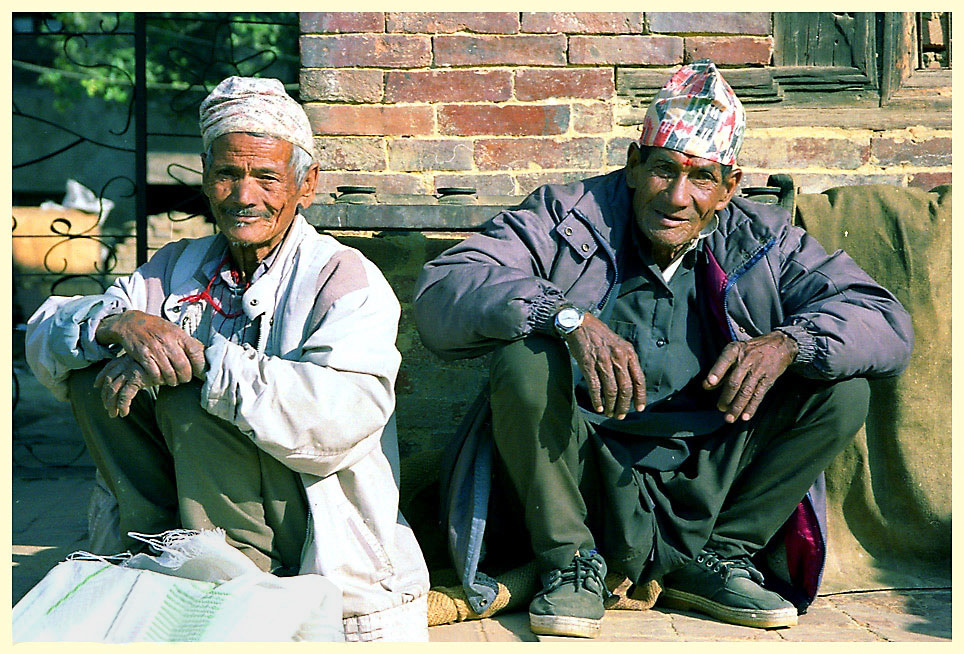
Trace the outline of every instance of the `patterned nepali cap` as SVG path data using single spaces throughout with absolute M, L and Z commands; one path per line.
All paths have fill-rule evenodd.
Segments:
M 228 133 L 245 132 L 258 133 L 288 141 L 313 155 L 314 149 L 312 131 L 306 114 L 301 105 L 287 94 L 282 83 L 276 79 L 231 76 L 220 82 L 200 105 L 200 130 L 205 151 L 217 137 Z
M 639 143 L 643 146 L 656 146 L 715 161 L 725 165 L 734 165 L 743 140 L 746 118 L 743 106 L 714 64 L 709 59 L 702 59 L 680 68 L 660 91 L 649 107 L 645 116 Z

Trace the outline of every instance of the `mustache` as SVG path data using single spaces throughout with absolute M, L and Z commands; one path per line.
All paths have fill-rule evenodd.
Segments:
M 220 208 L 219 213 L 226 217 L 235 218 L 254 218 L 269 219 L 272 215 L 270 211 L 251 209 L 253 208 L 240 208 L 236 209 L 226 208 Z

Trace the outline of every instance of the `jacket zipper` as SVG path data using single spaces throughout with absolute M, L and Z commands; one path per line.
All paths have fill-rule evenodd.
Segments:
M 304 542 L 301 549 L 299 574 L 304 569 L 306 556 L 313 529 L 313 523 L 311 506 L 306 494 L 306 499 L 307 517 Z
M 574 208 L 571 212 L 580 218 L 592 233 L 599 246 L 604 252 L 608 258 L 614 272 L 613 280 L 602 299 L 597 306 L 597 311 L 601 311 L 608 301 L 619 280 L 619 272 L 614 254 L 610 252 L 608 246 L 589 219 L 578 210 Z
M 724 315 L 730 334 L 732 340 L 735 341 L 739 340 L 733 329 L 733 322 L 730 318 L 728 307 L 728 295 L 730 290 L 737 280 L 762 258 L 773 246 L 776 242 L 776 237 L 771 237 L 771 239 L 766 243 L 750 258 L 730 275 L 727 276 L 727 281 L 723 293 L 723 307 Z
M 268 319 L 268 312 L 261 314 L 259 321 L 259 332 L 257 342 L 257 352 L 260 354 L 264 354 L 266 348 L 269 330 L 270 326 L 274 319 Z
M 611 294 L 618 284 L 619 282 L 619 270 L 614 266 L 614 276 L 613 281 L 600 303 L 598 304 L 597 309 L 600 313 L 607 303 Z

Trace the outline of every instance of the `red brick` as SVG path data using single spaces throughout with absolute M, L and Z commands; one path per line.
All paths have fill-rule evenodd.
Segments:
M 420 33 L 437 34 L 463 31 L 496 34 L 510 34 L 519 32 L 519 13 L 512 12 L 389 12 L 386 17 L 386 31 L 391 32 Z
M 378 138 L 356 137 L 314 137 L 316 158 L 322 170 L 384 170 L 386 166 L 386 159 L 384 139 Z
M 630 137 L 615 137 L 608 140 L 606 147 L 606 164 L 610 166 L 623 166 L 626 164 L 629 145 L 638 141 L 638 138 Z
M 701 36 L 699 37 L 686 37 L 685 42 L 685 61 L 692 61 L 707 58 L 719 65 L 769 64 L 772 53 L 772 37 L 734 36 Z
M 316 189 L 320 200 L 322 195 L 335 193 L 338 186 L 348 185 L 363 186 L 374 186 L 379 194 L 417 194 L 429 192 L 419 175 L 396 173 L 388 173 L 384 174 L 374 173 L 344 172 L 320 172 Z
M 558 32 L 580 34 L 627 34 L 642 33 L 644 29 L 642 12 L 528 12 L 522 14 L 522 32 L 547 33 Z
M 646 12 L 647 29 L 652 33 L 682 34 L 701 33 L 766 35 L 772 33 L 771 13 L 765 12 Z
M 479 36 L 456 35 L 433 36 L 434 63 L 439 66 L 452 65 L 537 65 L 556 66 L 565 65 L 567 38 L 562 34 L 546 35 Z
M 749 187 L 759 187 L 766 186 L 769 176 L 775 172 L 781 172 L 779 171 L 752 172 L 744 170 L 739 188 L 742 189 Z
M 472 168 L 473 156 L 473 150 L 472 143 L 468 140 L 437 140 L 395 139 L 389 145 L 389 166 L 391 170 L 410 171 L 447 170 L 468 170 Z
M 682 62 L 683 52 L 683 39 L 677 37 L 657 36 L 574 36 L 569 39 L 569 62 L 573 64 L 657 65 L 668 65 Z
M 525 101 L 557 97 L 568 97 L 594 99 L 610 99 L 615 92 L 613 72 L 612 68 L 575 68 L 543 69 L 535 68 L 515 70 L 515 94 L 517 99 Z
M 390 135 L 406 136 L 432 133 L 433 125 L 432 107 L 428 106 L 339 105 L 325 105 L 309 103 L 304 106 L 315 135 L 369 135 L 373 136 Z
M 951 137 L 936 137 L 916 142 L 909 138 L 905 139 L 881 136 L 872 138 L 871 143 L 871 154 L 876 159 L 876 163 L 883 166 L 900 165 L 929 166 L 951 166 L 952 142 Z
M 548 184 L 566 184 L 582 180 L 595 175 L 606 172 L 600 169 L 588 170 L 576 170 L 533 173 L 522 173 L 515 175 L 518 189 L 520 195 L 527 195 L 539 187 Z
M 743 178 L 741 179 L 739 188 L 745 188 L 749 186 L 767 186 L 767 180 L 773 173 L 768 171 L 762 172 L 751 172 L 747 170 L 743 170 Z
M 307 69 L 301 68 L 299 93 L 302 100 L 311 101 L 345 102 L 368 103 L 381 101 L 383 90 L 383 71 L 373 69 Z
M 911 175 L 908 180 L 908 186 L 913 187 L 922 188 L 926 190 L 930 190 L 941 185 L 948 185 L 952 183 L 952 172 L 922 172 Z
M 868 162 L 870 154 L 870 144 L 843 139 L 831 139 L 820 137 L 753 137 L 745 140 L 738 161 L 740 165 L 753 167 L 774 169 L 778 172 L 785 168 L 825 167 L 836 169 L 855 169 Z
M 523 170 L 535 167 L 545 169 L 568 168 L 574 165 L 587 169 L 595 169 L 602 165 L 604 140 L 597 138 L 582 138 L 558 140 L 542 138 L 519 138 L 517 139 L 484 139 L 476 142 L 475 153 L 475 162 L 480 170 Z
M 900 186 L 904 185 L 904 175 L 896 174 L 861 174 L 840 172 L 832 174 L 818 173 L 792 173 L 795 186 L 799 188 L 802 193 L 820 193 L 828 189 L 836 187 L 875 184 L 884 184 Z M 788 172 L 784 170 L 772 170 L 771 173 Z
M 330 67 L 375 67 L 398 68 L 428 66 L 431 62 L 431 46 L 429 37 L 422 36 L 372 34 L 351 34 L 335 36 L 301 36 L 301 66 L 307 68 Z
M 299 12 L 301 33 L 334 33 L 357 32 L 383 32 L 385 27 L 385 20 L 383 12 Z
M 477 195 L 514 195 L 516 191 L 515 182 L 511 175 L 503 173 L 493 174 L 440 174 L 434 176 L 435 188 L 454 187 L 469 187 L 477 189 Z
M 568 130 L 569 107 L 565 105 L 505 105 L 501 106 L 468 104 L 466 105 L 445 105 L 440 108 L 438 117 L 440 133 L 450 135 L 507 135 L 516 136 L 561 134 Z
M 598 102 L 587 104 L 572 104 L 573 127 L 576 132 L 586 134 L 594 134 L 607 133 L 611 131 L 613 122 L 613 110 L 611 104 L 603 102 Z
M 744 189 L 753 186 L 767 186 L 767 181 L 774 172 L 787 172 L 785 171 L 776 171 L 752 172 L 745 170 L 743 172 L 743 176 L 740 180 L 740 184 L 737 188 L 737 193 L 740 193 Z M 794 179 L 797 179 L 794 174 Z
M 475 70 L 463 69 L 447 70 L 436 70 L 410 71 L 387 71 L 385 81 L 385 102 L 426 102 L 503 101 L 511 98 L 511 72 L 507 70 Z

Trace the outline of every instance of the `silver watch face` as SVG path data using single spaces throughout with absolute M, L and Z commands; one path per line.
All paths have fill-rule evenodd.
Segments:
M 556 314 L 555 321 L 557 328 L 565 333 L 567 333 L 577 328 L 581 322 L 581 312 L 574 308 L 570 307 L 565 307 Z

